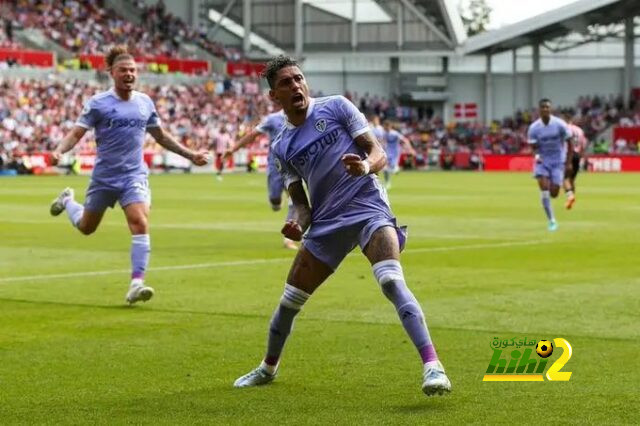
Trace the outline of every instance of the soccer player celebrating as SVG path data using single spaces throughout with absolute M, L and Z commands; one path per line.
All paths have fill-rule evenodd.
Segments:
M 534 176 L 537 180 L 541 193 L 542 205 L 548 220 L 548 228 L 551 232 L 556 230 L 558 226 L 554 215 L 550 199 L 558 196 L 560 186 L 563 182 L 565 172 L 570 173 L 572 169 L 571 160 L 571 134 L 565 122 L 561 119 L 551 114 L 551 101 L 545 98 L 539 101 L 539 112 L 540 118 L 530 125 L 528 132 L 528 141 L 533 147 L 535 154 Z
M 404 231 L 397 226 L 385 196 L 375 174 L 384 167 L 386 161 L 384 151 L 372 133 L 365 118 L 352 103 L 342 96 L 311 98 L 305 78 L 296 61 L 283 55 L 267 63 L 265 75 L 271 89 L 270 96 L 282 106 L 286 116 L 285 127 L 272 146 L 275 165 L 283 176 L 293 202 L 293 217 L 285 223 L 281 233 L 294 241 L 305 239 L 291 267 L 282 296 L 270 322 L 266 355 L 258 367 L 235 381 L 234 387 L 248 387 L 270 383 L 276 376 L 281 354 L 295 317 L 312 294 L 334 271 L 352 249 L 358 244 L 372 265 L 373 273 L 383 293 L 395 307 L 405 329 L 419 353 L 424 366 L 422 388 L 427 395 L 451 391 L 451 385 L 434 348 L 420 305 L 406 284 L 399 259 L 405 238 Z M 307 185 L 311 199 L 310 204 L 302 182 Z
M 284 114 L 281 109 L 280 111 L 266 115 L 254 129 L 242 137 L 230 150 L 225 153 L 225 158 L 231 155 L 241 148 L 251 144 L 261 135 L 267 135 L 269 142 L 269 150 L 267 160 L 267 175 L 268 195 L 272 210 L 277 211 L 281 210 L 282 194 L 285 189 L 283 178 L 276 169 L 273 159 L 271 147 L 276 137 L 283 128 L 285 120 Z M 298 249 L 296 243 L 288 238 L 284 237 L 284 247 L 290 249 Z M 289 198 L 287 220 L 291 219 L 292 209 L 292 204 Z
M 107 207 L 113 207 L 117 200 L 123 209 L 132 236 L 131 255 L 132 272 L 130 286 L 125 299 L 130 304 L 140 301 L 147 301 L 153 296 L 154 290 L 143 282 L 149 259 L 150 245 L 148 218 L 151 197 L 148 185 L 148 169 L 143 160 L 143 147 L 145 131 L 149 132 L 161 146 L 191 160 L 195 165 L 206 165 L 209 161 L 209 152 L 195 152 L 184 147 L 163 129 L 153 102 L 147 95 L 134 90 L 137 77 L 137 68 L 133 56 L 128 53 L 125 47 L 118 46 L 111 49 L 106 56 L 106 65 L 114 82 L 113 88 L 92 97 L 85 105 L 81 115 L 72 130 L 65 136 L 51 155 L 53 164 L 57 164 L 61 156 L 73 148 L 90 128 L 95 128 L 97 147 L 96 160 L 84 206 L 75 201 L 73 189 L 67 188 L 51 203 L 50 212 L 55 217 L 65 210 L 73 226 L 86 235 L 92 234 L 97 228 Z
M 385 145 L 384 146 L 387 157 L 387 166 L 384 171 L 384 176 L 386 189 L 391 189 L 391 176 L 399 171 L 400 149 L 400 143 L 404 144 L 411 153 L 415 156 L 415 151 L 412 147 L 410 141 L 400 133 L 392 127 L 390 120 L 385 120 L 383 123 L 384 132 L 383 137 Z
M 565 205 L 566 209 L 571 209 L 576 200 L 575 193 L 575 180 L 579 171 L 582 156 L 586 150 L 587 142 L 584 132 L 581 128 L 573 123 L 571 114 L 567 113 L 563 116 L 568 125 L 569 130 L 573 139 L 573 148 L 570 153 L 572 168 L 565 174 L 564 185 L 565 192 L 567 199 Z

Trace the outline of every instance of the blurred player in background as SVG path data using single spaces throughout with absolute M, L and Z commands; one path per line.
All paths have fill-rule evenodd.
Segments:
M 268 195 L 272 210 L 277 211 L 281 210 L 282 198 L 282 193 L 286 191 L 283 179 L 279 172 L 276 170 L 272 155 L 271 146 L 276 137 L 282 130 L 286 119 L 282 110 L 281 110 L 266 115 L 255 128 L 249 131 L 229 150 L 225 154 L 225 158 L 232 156 L 236 151 L 253 143 L 256 139 L 262 135 L 268 135 L 269 149 L 267 160 L 267 175 Z M 290 249 L 298 249 L 296 243 L 288 238 L 284 237 L 283 247 Z M 288 200 L 288 207 L 287 220 L 291 219 L 292 209 L 292 203 L 290 197 Z
M 342 96 L 311 98 L 305 78 L 296 61 L 283 55 L 268 62 L 265 75 L 271 89 L 269 95 L 282 106 L 286 116 L 285 127 L 274 142 L 272 148 L 276 167 L 282 175 L 294 204 L 293 217 L 285 223 L 282 233 L 289 238 L 298 241 L 304 237 L 304 241 L 290 269 L 283 294 L 270 322 L 266 355 L 259 366 L 235 381 L 234 387 L 249 387 L 270 383 L 276 376 L 282 351 L 296 316 L 314 291 L 335 271 L 349 252 L 359 245 L 372 266 L 373 273 L 383 293 L 394 305 L 401 322 L 417 350 L 423 364 L 422 391 L 428 395 L 450 391 L 451 385 L 437 356 L 419 303 L 407 286 L 399 258 L 407 234 L 397 225 L 383 191 L 375 174 L 386 165 L 385 152 L 371 131 L 365 118 L 352 103 Z M 304 179 L 310 195 L 310 204 L 303 184 Z
M 149 259 L 150 245 L 148 218 L 151 198 L 148 182 L 148 169 L 143 160 L 143 148 L 145 131 L 149 132 L 161 146 L 190 160 L 197 165 L 205 165 L 210 159 L 208 152 L 193 152 L 179 143 L 162 128 L 153 101 L 145 94 L 134 90 L 137 77 L 137 66 L 132 55 L 128 53 L 125 47 L 119 46 L 111 49 L 106 56 L 106 64 L 114 83 L 113 88 L 92 97 L 86 104 L 74 127 L 60 142 L 52 154 L 53 165 L 57 164 L 63 154 L 71 150 L 91 128 L 95 128 L 97 150 L 95 166 L 83 206 L 75 201 L 73 188 L 65 188 L 50 206 L 50 213 L 56 217 L 65 210 L 73 226 L 86 235 L 92 234 L 100 223 L 106 209 L 114 206 L 117 200 L 124 211 L 132 237 L 131 254 L 132 272 L 130 286 L 125 299 L 130 304 L 140 301 L 148 301 L 153 295 L 155 290 L 145 285 L 144 279 Z
M 390 190 L 391 186 L 391 176 L 399 171 L 399 163 L 401 151 L 401 143 L 405 146 L 410 153 L 415 157 L 415 152 L 411 145 L 410 141 L 399 132 L 393 128 L 391 123 L 388 119 L 383 122 L 383 137 L 382 141 L 387 157 L 387 165 L 384 171 L 385 187 Z
M 225 153 L 229 150 L 233 143 L 233 138 L 228 131 L 226 124 L 222 125 L 211 146 L 211 149 L 215 152 L 216 156 L 215 164 L 217 170 L 216 175 L 217 181 L 222 181 L 222 175 L 224 168 L 224 164 L 227 159 Z
M 563 183 L 565 173 L 572 173 L 571 156 L 571 134 L 567 125 L 563 120 L 551 114 L 551 101 L 545 98 L 539 101 L 539 118 L 531 124 L 528 130 L 528 142 L 532 145 L 535 155 L 534 176 L 537 180 L 541 195 L 541 199 L 544 211 L 548 220 L 548 227 L 549 231 L 555 231 L 558 226 L 553 211 L 550 198 L 556 198 Z
M 586 150 L 587 140 L 583 130 L 572 122 L 572 115 L 568 113 L 564 115 L 567 124 L 572 137 L 573 147 L 570 151 L 572 169 L 566 172 L 564 182 L 564 187 L 567 198 L 565 205 L 566 209 L 571 209 L 576 200 L 575 193 L 575 180 L 580 169 L 581 164 L 581 160 Z

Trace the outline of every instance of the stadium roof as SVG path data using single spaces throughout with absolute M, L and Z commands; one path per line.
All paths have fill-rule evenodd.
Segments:
M 463 46 L 463 54 L 482 53 L 496 53 L 521 47 L 537 42 L 548 41 L 574 32 L 585 33 L 589 26 L 596 24 L 604 25 L 622 22 L 626 17 L 640 15 L 640 0 L 579 0 L 570 4 L 496 30 L 489 31 L 469 38 Z

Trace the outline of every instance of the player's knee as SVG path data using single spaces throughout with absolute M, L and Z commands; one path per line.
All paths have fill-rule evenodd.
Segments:
M 549 190 L 551 198 L 557 198 L 557 197 L 559 194 L 559 187 L 557 186 L 553 186 L 552 188 L 551 186 L 550 192 Z
M 92 234 L 96 231 L 97 227 L 98 226 L 91 225 L 87 225 L 80 222 L 78 225 L 78 229 L 83 235 L 87 235 L 87 236 Z
M 148 233 L 148 221 L 146 217 L 142 216 L 138 216 L 129 220 L 129 225 L 131 230 L 133 234 L 144 234 Z
M 310 294 L 298 288 L 288 284 L 285 284 L 285 288 L 282 296 L 280 300 L 280 304 L 285 307 L 296 311 L 300 311 L 310 296 Z
M 399 261 L 394 259 L 388 259 L 390 260 L 385 260 L 375 263 L 372 267 L 374 275 L 386 297 L 393 297 L 393 292 L 394 294 L 401 282 L 404 286 L 404 277 L 402 267 Z

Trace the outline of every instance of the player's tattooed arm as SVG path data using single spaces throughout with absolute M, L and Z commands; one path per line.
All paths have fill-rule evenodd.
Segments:
M 385 167 L 387 161 L 385 152 L 379 142 L 371 131 L 368 131 L 361 135 L 357 136 L 354 140 L 357 145 L 364 149 L 367 154 L 367 158 L 363 160 L 356 154 L 346 154 L 342 157 L 342 161 L 348 173 L 354 176 L 360 176 L 372 173 L 377 173 Z
M 74 126 L 70 132 L 62 139 L 58 145 L 51 154 L 51 161 L 53 165 L 57 165 L 62 155 L 63 154 L 71 150 L 82 138 L 85 134 L 87 130 L 86 128 L 79 126 Z
M 311 221 L 311 210 L 307 196 L 301 181 L 296 181 L 289 184 L 288 191 L 293 203 L 293 215 L 291 219 L 286 222 L 281 231 L 284 236 L 295 241 L 300 241 L 304 233 L 310 225 Z
M 188 159 L 198 166 L 203 166 L 210 162 L 210 154 L 206 151 L 195 152 L 189 149 L 177 141 L 168 133 L 160 127 L 153 127 L 146 129 L 159 144 L 166 149 Z
M 224 154 L 225 158 L 227 158 L 240 149 L 254 142 L 262 133 L 255 130 L 251 130 L 238 141 L 236 142 L 232 148 L 227 150 Z

